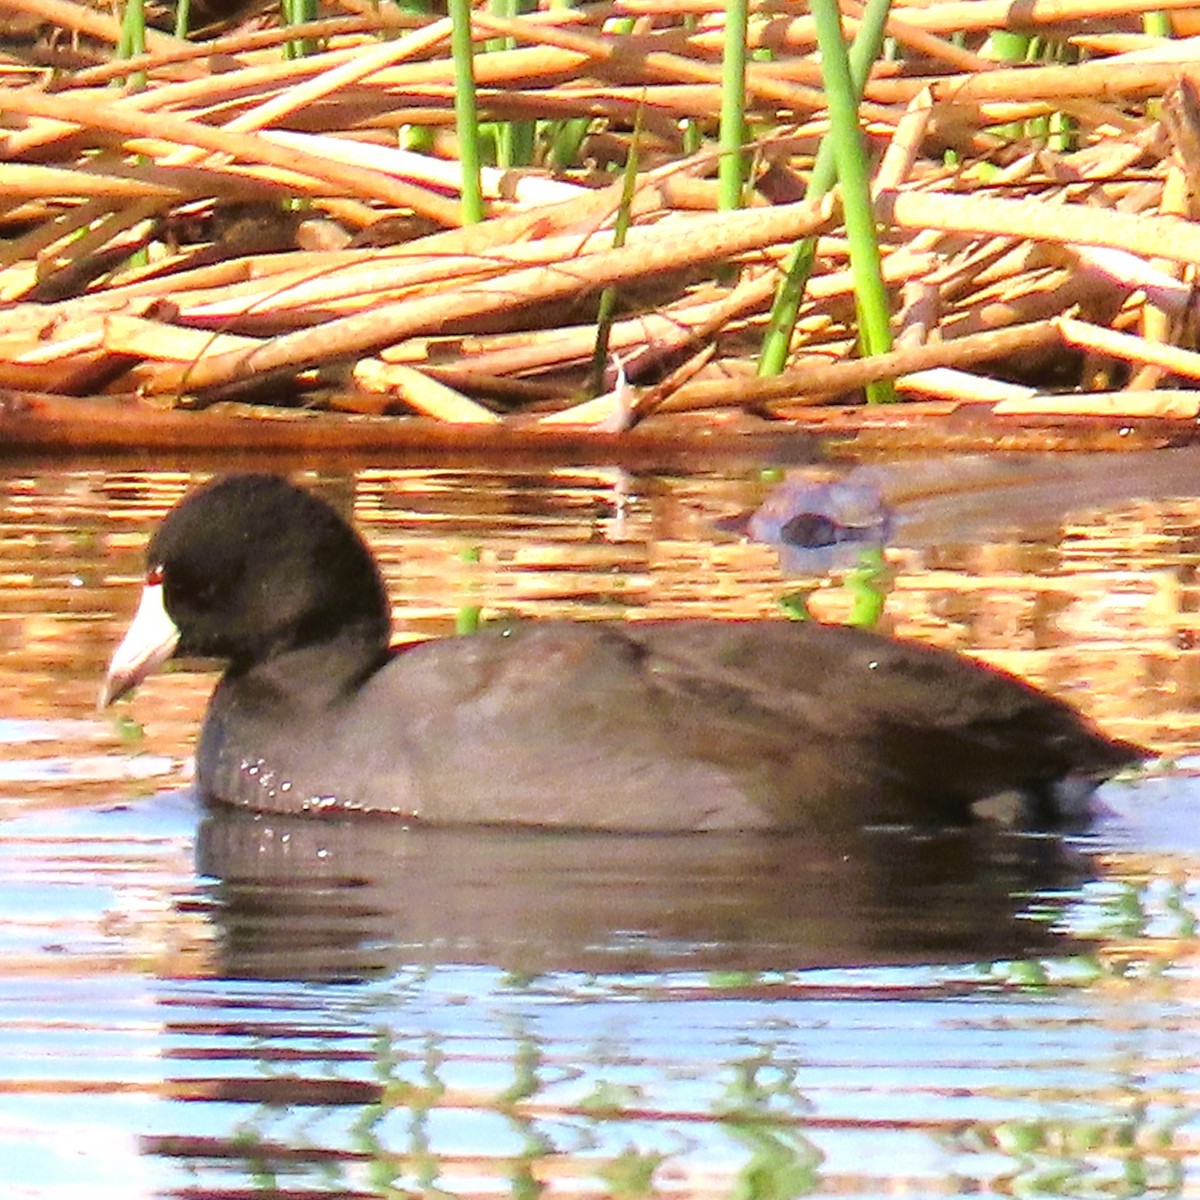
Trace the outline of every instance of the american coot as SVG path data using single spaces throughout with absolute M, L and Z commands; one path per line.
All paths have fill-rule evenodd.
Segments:
M 631 831 L 832 829 L 883 823 L 961 824 L 983 808 L 1032 824 L 1053 825 L 1117 768 L 1147 756 L 1140 747 L 1107 738 L 1070 707 L 1011 676 L 947 652 L 850 628 L 779 620 L 514 623 L 390 652 L 388 601 L 379 571 L 363 541 L 330 506 L 278 476 L 247 474 L 225 477 L 189 495 L 169 514 L 149 543 L 146 582 L 135 618 L 111 662 L 102 700 L 116 700 L 173 653 L 214 656 L 229 664 L 209 704 L 197 750 L 197 779 L 205 797 L 260 810 L 284 812 L 379 812 L 430 824 L 505 824 Z

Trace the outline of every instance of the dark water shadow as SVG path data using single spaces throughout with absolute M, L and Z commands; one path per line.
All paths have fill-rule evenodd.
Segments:
M 1088 854 L 1055 838 L 963 831 L 918 836 L 902 830 L 870 831 L 838 837 L 737 835 L 649 836 L 571 835 L 495 830 L 413 830 L 370 820 L 334 822 L 258 816 L 231 810 L 213 812 L 202 822 L 197 845 L 198 869 L 211 879 L 212 917 L 218 936 L 218 973 L 228 978 L 350 980 L 377 977 L 414 964 L 475 963 L 532 975 L 551 971 L 788 970 L 817 967 L 988 961 L 1072 952 L 1070 941 L 1028 914 L 1034 894 L 1076 889 L 1095 875 Z

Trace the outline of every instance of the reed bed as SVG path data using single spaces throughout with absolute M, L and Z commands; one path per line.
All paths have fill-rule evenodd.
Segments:
M 105 394 L 128 409 L 209 408 L 221 400 L 425 417 L 438 423 L 619 433 L 646 419 L 682 412 L 716 430 L 742 421 L 821 423 L 893 394 L 901 403 L 876 407 L 910 423 L 924 415 L 969 412 L 1022 422 L 1042 416 L 1193 421 L 1200 411 L 1200 354 L 1194 349 L 1200 172 L 1200 4 L 1122 0 L 996 0 L 895 5 L 886 16 L 886 53 L 873 62 L 857 109 L 867 148 L 885 342 L 863 337 L 862 284 L 853 271 L 840 194 L 815 184 L 814 164 L 830 124 L 814 19 L 786 0 L 755 0 L 748 8 L 743 69 L 741 203 L 729 205 L 726 6 L 712 0 L 617 0 L 520 14 L 471 11 L 473 120 L 492 159 L 464 174 L 463 9 L 452 18 L 342 0 L 335 12 L 288 28 L 230 23 L 190 40 L 146 29 L 144 51 L 122 56 L 120 22 L 73 0 L 0 0 L 0 384 L 29 411 L 70 420 L 71 399 Z M 811 267 L 772 367 L 764 347 L 779 331 L 769 313 L 798 246 L 811 246 Z M 865 18 L 856 0 L 842 0 L 842 31 L 849 40 Z M 1021 34 L 1026 62 L 1000 57 L 1004 34 Z M 95 424 L 95 403 L 77 404 L 80 422 Z

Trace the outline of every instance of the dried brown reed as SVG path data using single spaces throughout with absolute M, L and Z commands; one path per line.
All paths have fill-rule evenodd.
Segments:
M 43 409 L 61 425 L 71 411 L 57 401 L 102 392 L 142 405 L 202 407 L 228 397 L 528 428 L 584 399 L 600 289 L 615 288 L 621 303 L 610 343 L 634 386 L 578 412 L 581 427 L 686 410 L 744 410 L 774 420 L 826 420 L 830 405 L 855 406 L 866 382 L 891 378 L 907 398 L 939 401 L 928 410 L 1194 419 L 1200 409 L 1194 333 L 1200 92 L 1189 74 L 1200 39 L 1143 35 L 1138 14 L 1166 10 L 1184 35 L 1200 15 L 1196 0 L 915 1 L 893 9 L 888 32 L 902 52 L 875 67 L 861 110 L 878 161 L 876 192 L 897 348 L 870 361 L 856 357 L 853 299 L 837 206 L 803 201 L 804 177 L 827 125 L 811 21 L 781 0 L 754 5 L 750 40 L 770 55 L 748 68 L 755 187 L 745 210 L 716 213 L 713 152 L 685 153 L 684 123 L 712 134 L 719 111 L 723 10 L 715 1 L 627 0 L 506 20 L 477 14 L 476 37 L 509 39 L 475 58 L 481 115 L 490 122 L 588 120 L 591 130 L 578 169 L 486 171 L 487 221 L 460 228 L 448 22 L 354 0 L 302 31 L 245 25 L 191 43 L 154 33 L 143 56 L 118 61 L 114 18 L 74 0 L 0 0 L 0 230 L 0 385 L 21 397 L 22 425 L 0 416 L 0 436 L 17 436 Z M 790 243 L 817 235 L 817 266 L 801 308 L 787 372 L 760 379 L 754 367 L 767 309 Z M 1055 44 L 1067 62 L 1005 66 L 982 53 L 989 30 L 1019 27 Z M 623 161 L 637 122 L 641 166 L 625 245 L 613 247 Z M 278 46 L 303 32 L 322 48 L 301 60 L 283 60 Z M 402 132 L 423 126 L 432 154 L 401 149 Z M 618 17 L 634 18 L 631 32 L 611 32 Z M 847 32 L 861 9 L 846 0 Z M 80 404 L 83 423 L 105 410 Z

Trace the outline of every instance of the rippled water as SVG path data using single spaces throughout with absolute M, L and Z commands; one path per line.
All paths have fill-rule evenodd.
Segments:
M 1197 812 L 1197 630 L 1200 500 L 1188 494 L 1114 500 L 979 543 L 943 541 L 891 550 L 885 622 L 898 632 L 983 655 L 1075 699 L 1113 731 L 1182 756 L 1173 767 L 1105 791 L 1109 812 L 1092 834 L 1073 838 L 870 831 L 844 838 L 625 838 L 402 831 L 386 824 L 261 820 L 198 809 L 186 791 L 188 749 L 213 676 L 190 668 L 153 679 L 114 717 L 93 712 L 104 661 L 134 603 L 144 537 L 195 478 L 187 472 L 7 467 L 0 474 L 0 1197 L 471 1196 L 742 1196 L 923 1194 L 1190 1195 L 1198 1191 Z M 811 590 L 810 607 L 829 618 L 849 612 L 859 584 L 784 578 L 774 551 L 719 532 L 719 521 L 758 502 L 767 486 L 753 469 L 682 478 L 573 468 L 555 472 L 408 470 L 301 476 L 356 516 L 381 557 L 403 636 L 449 632 L 463 607 L 544 615 L 775 615 L 781 595 Z

